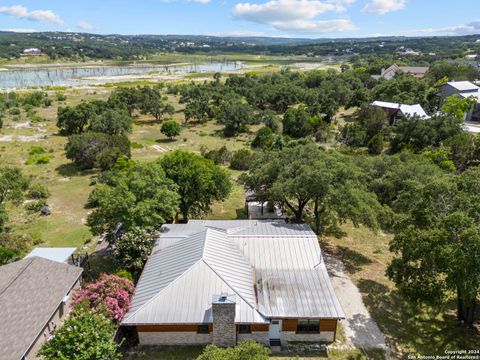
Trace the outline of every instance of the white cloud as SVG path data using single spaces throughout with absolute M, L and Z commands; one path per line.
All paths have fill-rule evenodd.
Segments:
M 389 12 L 400 10 L 404 8 L 406 4 L 406 0 L 371 0 L 362 10 L 363 12 L 374 13 L 378 14 L 383 15 Z
M 475 20 L 469 23 L 451 26 L 441 27 L 435 28 L 413 29 L 403 31 L 402 34 L 412 35 L 416 36 L 429 35 L 461 35 L 476 34 L 480 32 L 480 19 Z
M 346 10 L 345 6 L 354 2 L 356 0 L 327 0 L 323 1 L 313 0 L 271 0 L 264 3 L 238 3 L 233 10 L 233 17 L 237 19 L 268 25 L 278 30 L 305 33 L 325 33 L 351 31 L 356 29 L 355 27 L 349 20 L 343 19 L 320 20 L 315 18 L 319 15 L 328 12 L 342 13 Z
M 35 29 L 21 28 L 11 28 L 7 29 L 0 29 L 0 31 L 12 32 L 23 33 L 30 33 L 39 31 Z
M 0 7 L 0 14 L 4 14 L 20 19 L 28 19 L 26 20 L 41 22 L 41 21 L 50 22 L 57 24 L 63 24 L 64 22 L 60 17 L 51 10 L 34 10 L 30 11 L 25 7 L 21 5 L 9 6 L 11 7 L 5 6 Z
M 207 4 L 212 0 L 188 0 L 189 2 L 193 2 L 203 4 Z
M 91 23 L 84 21 L 78 21 L 76 24 L 78 28 L 88 31 L 94 29 L 94 27 Z

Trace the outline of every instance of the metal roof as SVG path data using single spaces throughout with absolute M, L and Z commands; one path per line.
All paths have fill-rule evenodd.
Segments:
M 82 268 L 34 256 L 9 264 L 0 267 L 0 360 L 21 359 L 41 333 L 67 293 L 70 291 L 81 275 Z
M 447 82 L 447 84 L 456 89 L 460 91 L 472 91 L 479 90 L 479 87 L 475 85 L 469 81 L 454 81 L 450 82 Z
M 32 250 L 29 254 L 24 257 L 29 258 L 33 256 L 38 256 L 50 260 L 60 262 L 66 262 L 70 257 L 76 250 L 76 248 L 45 248 L 37 247 Z
M 430 118 L 420 104 L 409 105 L 397 103 L 380 101 L 375 101 L 371 104 L 374 106 L 394 110 L 398 110 L 406 117 L 410 117 L 417 116 L 421 118 Z
M 324 266 L 317 238 L 307 224 L 287 224 L 283 221 L 236 220 L 231 221 L 192 220 L 187 224 L 170 224 L 164 227 L 140 278 L 132 302 L 132 307 L 123 320 L 123 325 L 151 324 L 212 323 L 211 313 L 212 297 L 219 294 L 233 295 L 236 300 L 236 323 L 268 323 L 267 317 L 294 317 L 343 318 L 343 313 L 336 297 Z

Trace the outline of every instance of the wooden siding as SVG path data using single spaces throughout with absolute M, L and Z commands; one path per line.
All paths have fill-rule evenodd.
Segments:
M 137 325 L 136 327 L 138 332 L 197 332 L 198 324 L 179 324 L 175 325 Z M 212 332 L 212 325 L 209 325 L 209 332 Z
M 335 332 L 336 330 L 337 324 L 337 320 L 335 319 L 324 319 L 326 320 L 321 319 L 320 322 L 320 331 L 330 331 Z
M 296 331 L 297 327 L 297 319 L 283 319 L 282 322 L 282 331 Z

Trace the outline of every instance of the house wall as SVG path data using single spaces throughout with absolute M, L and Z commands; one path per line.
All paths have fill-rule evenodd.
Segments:
M 206 344 L 213 343 L 213 328 L 209 324 L 209 334 L 197 334 L 197 324 L 181 324 L 177 325 L 137 325 L 137 329 L 140 345 L 185 345 Z M 322 342 L 335 342 L 337 323 L 337 319 L 328 319 L 320 320 L 320 332 L 317 334 L 296 334 L 297 319 L 282 319 L 282 326 L 280 336 L 280 340 L 284 343 L 291 341 Z M 238 324 L 236 327 L 236 336 L 237 342 L 243 340 L 252 339 L 262 344 L 269 345 L 269 339 L 268 324 L 251 324 L 251 333 L 245 334 L 238 333 Z
M 44 327 L 33 344 L 27 352 L 24 358 L 28 360 L 33 359 L 40 359 L 36 355 L 45 341 L 49 339 L 53 331 L 60 327 L 63 322 L 69 313 L 71 308 L 70 306 L 71 296 L 70 296 L 66 304 L 61 303 L 56 310 L 53 315 L 48 322 Z M 74 290 L 80 289 L 80 280 L 79 278 L 72 288 L 69 293 L 71 294 Z

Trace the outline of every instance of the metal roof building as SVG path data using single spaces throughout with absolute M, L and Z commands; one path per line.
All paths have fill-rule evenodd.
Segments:
M 235 323 L 268 324 L 271 318 L 316 318 L 339 319 L 345 317 L 334 291 L 324 264 L 317 237 L 307 224 L 288 224 L 283 221 L 239 220 L 228 221 L 192 220 L 187 224 L 165 224 L 139 280 L 132 302 L 132 306 L 121 325 L 142 325 L 212 323 L 212 297 L 219 294 L 233 294 L 236 300 Z

